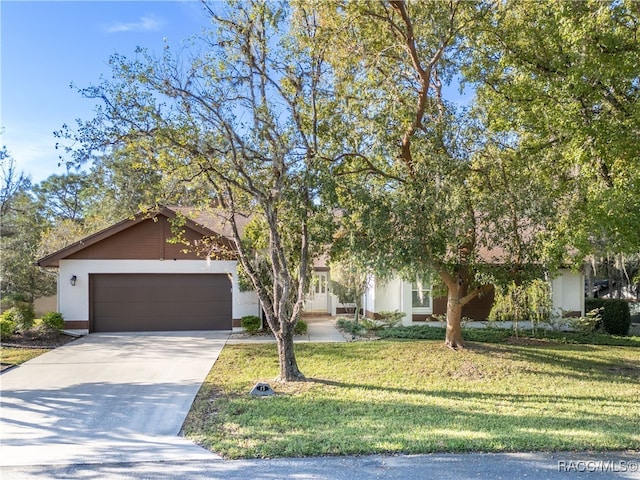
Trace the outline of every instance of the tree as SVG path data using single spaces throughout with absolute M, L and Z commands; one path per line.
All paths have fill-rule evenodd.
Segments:
M 95 225 L 105 226 L 134 215 L 141 210 L 157 203 L 167 205 L 181 205 L 189 203 L 188 193 L 193 187 L 160 171 L 153 157 L 143 150 L 138 150 L 135 145 L 127 145 L 94 158 L 89 174 L 90 181 L 84 195 L 91 200 L 86 210 L 87 219 Z
M 20 193 L 29 189 L 31 185 L 31 181 L 29 177 L 25 176 L 24 172 L 17 172 L 15 161 L 4 145 L 0 151 L 0 172 L 2 176 L 1 180 L 0 203 L 0 218 L 4 218 L 10 211 L 14 200 Z M 0 228 L 3 226 L 0 223 Z
M 2 191 L 0 195 L 2 203 L 2 214 L 0 226 L 0 256 L 2 260 L 0 267 L 0 293 L 3 298 L 12 298 L 31 303 L 38 297 L 55 293 L 55 279 L 38 268 L 35 264 L 41 232 L 49 225 L 42 214 L 38 204 L 30 194 L 31 180 L 21 172 L 16 171 L 15 162 L 4 147 L 0 154 Z
M 86 173 L 78 173 L 68 172 L 63 175 L 51 175 L 32 189 L 41 205 L 44 213 L 47 217 L 53 218 L 64 219 L 80 222 L 83 218 L 83 211 L 86 200 L 82 198 L 83 191 L 88 187 L 88 177 Z
M 499 3 L 492 12 L 492 20 L 479 37 L 468 76 L 478 82 L 478 100 L 488 112 L 486 126 L 492 133 L 510 137 L 517 149 L 548 172 L 553 170 L 555 178 L 564 177 L 564 184 L 555 190 L 557 213 L 547 244 L 550 250 L 560 250 L 568 262 L 581 264 L 586 255 L 594 265 L 598 258 L 616 258 L 622 266 L 620 254 L 636 254 L 640 249 L 640 172 L 638 165 L 640 147 L 635 139 L 640 128 L 640 92 L 637 66 L 640 50 L 638 39 L 640 19 L 636 1 L 613 2 L 585 1 L 550 2 L 508 1 Z
M 330 265 L 331 277 L 333 288 L 333 292 L 338 298 L 341 303 L 345 304 L 354 303 L 354 321 L 358 322 L 361 309 L 362 309 L 362 299 L 369 283 L 369 273 L 357 264 L 354 258 L 347 254 L 342 260 L 336 261 L 332 261 Z
M 308 287 L 311 258 L 322 251 L 330 235 L 331 218 L 318 199 L 330 155 L 324 152 L 319 133 L 323 127 L 324 100 L 330 93 L 320 88 L 325 69 L 322 58 L 328 45 L 320 45 L 314 38 L 317 28 L 315 15 L 303 7 L 293 13 L 285 2 L 232 2 L 225 7 L 218 2 L 205 5 L 216 29 L 193 43 L 191 57 L 177 56 L 167 46 L 161 58 L 155 58 L 140 49 L 132 62 L 117 54 L 112 59 L 113 78 L 81 92 L 87 97 L 102 99 L 104 103 L 93 120 L 81 123 L 77 134 L 68 130 L 61 135 L 80 141 L 83 147 L 74 151 L 76 161 L 80 163 L 113 145 L 137 153 L 167 183 L 182 183 L 192 188 L 189 198 L 197 208 L 208 209 L 230 227 L 236 256 L 260 299 L 267 321 L 277 340 L 281 381 L 303 379 L 294 353 L 293 335 Z M 262 226 L 262 242 L 243 236 L 242 224 L 247 215 Z
M 527 160 L 510 150 L 507 143 L 483 134 L 481 112 L 475 112 L 449 99 L 455 95 L 450 84 L 464 81 L 461 59 L 468 54 L 469 39 L 475 36 L 489 15 L 491 4 L 454 0 L 446 2 L 335 2 L 326 6 L 324 21 L 335 37 L 332 61 L 338 83 L 343 123 L 350 125 L 349 137 L 344 140 L 345 150 L 344 160 L 334 171 L 344 182 L 337 192 L 345 212 L 342 219 L 348 230 L 357 231 L 355 254 L 361 256 L 379 276 L 398 272 L 412 280 L 434 273 L 447 288 L 447 325 L 446 344 L 454 349 L 463 346 L 461 327 L 462 306 L 491 289 L 490 284 L 533 275 L 532 262 L 539 231 L 531 229 L 533 222 L 545 216 L 545 209 L 538 201 L 528 205 L 518 197 L 535 183 L 534 168 L 521 168 Z M 490 264 L 481 251 L 493 249 L 500 268 Z M 498 186 L 507 195 L 503 198 L 496 195 Z
M 109 223 L 102 221 L 98 221 L 94 218 L 86 218 L 92 206 L 102 207 L 99 197 L 92 195 L 94 180 L 88 173 L 83 172 L 77 173 L 69 171 L 61 175 L 52 175 L 31 188 L 31 193 L 35 196 L 36 208 L 43 224 L 39 225 L 39 244 L 36 250 L 37 257 L 41 257 L 54 252 L 81 239 L 90 233 L 105 227 Z

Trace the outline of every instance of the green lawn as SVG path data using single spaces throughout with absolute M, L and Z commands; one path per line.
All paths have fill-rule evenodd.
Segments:
M 549 343 L 530 345 L 471 343 L 467 350 L 455 352 L 444 347 L 441 341 L 382 340 L 340 344 L 298 344 L 296 348 L 299 364 L 309 381 L 295 384 L 278 384 L 272 381 L 277 374 L 275 345 L 247 345 L 227 346 L 207 378 L 185 423 L 185 436 L 228 458 L 390 453 L 538 451 L 565 450 L 611 450 L 640 449 L 640 348 Z M 251 398 L 248 393 L 255 381 L 269 381 L 279 395 L 266 398 Z
M 4 347 L 0 347 L 0 360 L 2 364 L 9 365 L 18 365 L 49 351 L 49 349 L 35 348 L 24 348 Z

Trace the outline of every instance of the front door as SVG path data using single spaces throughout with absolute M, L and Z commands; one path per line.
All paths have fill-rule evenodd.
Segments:
M 329 277 L 328 272 L 319 272 L 317 271 L 313 273 L 311 281 L 309 292 L 305 306 L 305 311 L 310 312 L 328 312 L 328 285 Z

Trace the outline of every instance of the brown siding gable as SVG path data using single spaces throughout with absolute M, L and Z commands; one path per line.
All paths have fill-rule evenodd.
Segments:
M 215 244 L 208 249 L 218 251 L 218 258 L 233 258 L 232 242 L 227 238 L 186 218 L 182 237 L 191 245 L 167 241 L 174 237 L 169 221 L 176 218 L 176 212 L 166 207 L 161 207 L 150 214 L 139 213 L 134 218 L 125 220 L 98 232 L 38 260 L 37 264 L 42 267 L 59 267 L 59 260 L 72 258 L 77 259 L 191 259 L 206 257 L 203 238 L 212 238 Z M 201 245 L 202 251 L 193 247 L 197 243 Z

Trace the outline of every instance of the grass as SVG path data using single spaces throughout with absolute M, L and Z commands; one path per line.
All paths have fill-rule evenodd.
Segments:
M 271 380 L 278 374 L 275 346 L 262 344 L 226 346 L 200 391 L 184 426 L 185 436 L 228 458 L 246 458 L 390 453 L 612 450 L 640 449 L 640 409 L 640 350 L 629 347 L 548 343 L 533 345 L 483 344 L 471 343 L 467 350 L 455 352 L 444 347 L 441 341 L 383 340 L 340 344 L 298 344 L 296 350 L 299 364 L 309 381 L 290 384 L 277 384 Z M 275 397 L 253 398 L 247 394 L 256 381 L 269 381 L 277 393 Z
M 41 320 L 37 318 L 33 326 L 30 330 L 2 338 L 3 344 L 0 348 L 0 360 L 3 370 L 9 367 L 18 365 L 47 352 L 56 347 L 61 346 L 74 340 L 75 338 L 59 332 L 39 327 Z
M 49 351 L 49 349 L 37 348 L 25 348 L 3 347 L 0 350 L 0 360 L 3 365 L 13 366 L 18 365 Z

